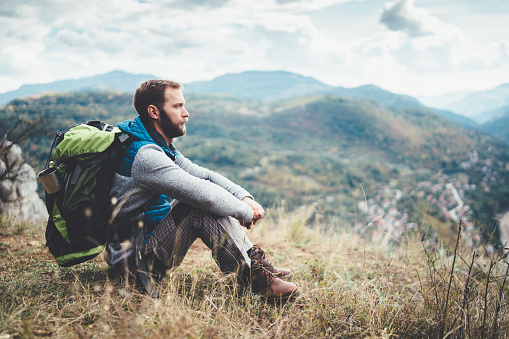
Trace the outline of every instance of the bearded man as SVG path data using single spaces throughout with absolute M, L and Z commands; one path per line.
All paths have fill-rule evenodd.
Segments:
M 154 277 L 159 278 L 169 269 L 180 264 L 194 241 L 199 238 L 211 249 L 213 257 L 223 273 L 237 273 L 240 281 L 251 286 L 253 292 L 265 294 L 268 299 L 279 300 L 294 299 L 299 293 L 297 286 L 285 280 L 291 275 L 291 270 L 275 268 L 265 257 L 263 250 L 249 241 L 241 225 L 250 230 L 264 215 L 264 210 L 249 192 L 223 176 L 193 163 L 177 150 L 173 144 L 173 139 L 185 135 L 189 114 L 185 107 L 185 102 L 181 83 L 165 80 L 148 80 L 138 87 L 134 96 L 134 106 L 139 116 L 132 120 L 120 122 L 119 127 L 132 140 L 124 152 L 122 160 L 115 175 L 111 195 L 112 201 L 120 202 L 117 207 L 116 220 L 122 220 L 134 214 L 138 214 L 134 219 L 134 227 L 119 228 L 108 248 L 107 262 L 126 271 L 137 271 L 149 294 L 156 295 L 153 289 Z

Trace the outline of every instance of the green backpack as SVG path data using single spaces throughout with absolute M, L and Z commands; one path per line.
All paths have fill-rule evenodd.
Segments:
M 65 267 L 75 265 L 91 259 L 98 255 L 108 244 L 114 231 L 113 226 L 110 221 L 112 206 L 109 196 L 114 174 L 122 155 L 122 149 L 131 141 L 118 128 L 100 121 L 88 121 L 57 133 L 46 166 L 46 170 L 54 171 L 59 182 L 59 191 L 50 194 L 46 188 L 46 205 L 49 215 L 46 231 L 46 244 L 59 265 Z M 56 148 L 52 157 L 52 150 L 56 143 Z

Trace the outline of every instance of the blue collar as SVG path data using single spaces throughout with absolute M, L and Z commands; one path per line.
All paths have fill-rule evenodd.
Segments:
M 170 148 L 165 139 L 158 131 L 153 128 L 149 126 L 144 125 L 145 128 L 148 133 L 154 142 L 160 146 L 164 148 Z
M 173 143 L 169 144 L 167 143 L 165 138 L 156 130 L 150 126 L 146 126 L 143 124 L 147 132 L 155 143 L 161 147 L 165 150 L 169 150 L 172 154 L 175 159 L 178 156 L 179 152 L 173 144 Z

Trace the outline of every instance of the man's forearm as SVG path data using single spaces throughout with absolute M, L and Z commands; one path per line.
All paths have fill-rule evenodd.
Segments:
M 235 184 L 230 180 L 220 174 L 210 170 L 197 165 L 192 162 L 188 159 L 181 155 L 176 159 L 175 163 L 181 168 L 188 173 L 196 177 L 207 180 L 216 184 L 228 191 L 238 199 L 241 200 L 246 197 L 254 198 L 250 193 L 239 185 Z
M 248 222 L 253 219 L 254 211 L 250 206 L 240 200 L 224 188 L 210 181 L 199 178 L 188 173 L 171 161 L 164 153 L 161 148 L 156 145 L 151 144 L 143 147 L 139 150 L 134 161 L 132 169 L 132 174 L 133 178 L 140 187 L 147 190 L 156 191 L 193 206 L 221 216 L 231 216 L 243 222 Z

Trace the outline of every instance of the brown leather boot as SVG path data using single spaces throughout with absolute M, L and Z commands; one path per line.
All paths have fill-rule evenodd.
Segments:
M 286 280 L 289 280 L 293 278 L 293 274 L 290 269 L 282 268 L 278 268 L 274 267 L 272 263 L 267 259 L 263 250 L 257 245 L 253 245 L 250 255 L 252 260 L 257 260 L 261 262 L 264 267 L 272 273 L 275 277 Z
M 251 265 L 251 281 L 252 291 L 255 293 L 265 294 L 267 301 L 272 302 L 281 301 L 279 302 L 293 301 L 299 294 L 298 287 L 294 284 L 275 277 L 269 270 L 265 268 L 261 261 L 257 260 L 252 260 Z

